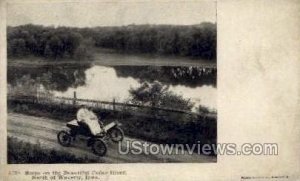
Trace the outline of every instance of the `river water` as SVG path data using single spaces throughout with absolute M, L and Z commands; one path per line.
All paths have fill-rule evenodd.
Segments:
M 139 87 L 144 80 L 158 81 L 169 86 L 169 90 L 179 95 L 182 95 L 183 98 L 190 99 L 191 102 L 195 103 L 195 107 L 200 104 L 213 110 L 217 110 L 217 89 L 215 83 L 205 83 L 197 82 L 197 77 L 191 76 L 191 81 L 179 81 L 178 77 L 175 81 L 163 77 L 153 70 L 157 70 L 152 66 L 142 67 L 136 66 L 135 67 L 129 66 L 112 67 L 106 66 L 94 65 L 84 71 L 85 75 L 85 84 L 74 87 L 71 86 L 65 90 L 56 90 L 52 91 L 55 96 L 73 97 L 74 92 L 76 90 L 77 98 L 92 99 L 104 101 L 111 101 L 114 99 L 119 102 L 123 102 L 129 99 L 130 97 L 129 89 Z M 168 70 L 171 68 L 166 67 L 162 68 L 159 68 L 159 71 L 164 70 Z M 177 68 L 172 68 L 173 73 L 175 69 Z M 183 76 L 181 72 L 179 75 Z M 142 69 L 145 72 L 141 72 Z

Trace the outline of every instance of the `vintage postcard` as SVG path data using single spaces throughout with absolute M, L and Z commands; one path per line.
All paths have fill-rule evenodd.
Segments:
M 296 1 L 267 0 L 239 1 L 222 0 L 176 1 L 140 1 L 136 0 L 124 1 L 59 1 L 15 0 L 1 2 L 2 33 L 1 58 L 1 118 L 3 122 L 1 129 L 5 149 L 1 153 L 1 171 L 3 180 L 141 180 L 297 180 L 300 162 L 299 151 L 299 104 L 299 72 L 298 68 L 299 54 L 296 50 L 299 40 L 299 16 L 300 4 Z
M 190 2 L 179 8 L 182 2 L 166 3 L 161 2 L 147 3 L 134 2 L 122 3 L 101 2 L 97 3 L 7 3 L 7 64 L 8 158 L 8 164 L 29 163 L 128 163 L 217 162 L 216 154 L 212 151 L 202 154 L 201 144 L 216 145 L 217 135 L 217 49 L 216 1 L 209 2 Z M 191 10 L 190 15 L 179 17 L 174 14 L 187 14 Z M 77 14 L 78 12 L 90 12 L 86 15 Z M 133 16 L 131 12 L 136 12 L 139 16 Z

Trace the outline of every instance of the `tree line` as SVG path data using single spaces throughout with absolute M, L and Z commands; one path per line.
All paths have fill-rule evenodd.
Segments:
M 201 23 L 203 24 L 189 26 L 167 25 L 133 25 L 118 27 L 107 27 L 97 28 L 94 39 L 95 41 L 95 45 L 99 47 L 111 48 L 124 51 L 143 53 L 150 53 L 172 55 L 176 55 L 214 59 L 216 58 L 216 25 L 211 23 Z
M 56 58 L 62 58 L 66 57 L 77 58 L 81 56 L 86 56 L 90 47 L 96 47 L 114 49 L 122 52 L 137 53 L 148 53 L 162 55 L 175 55 L 214 60 L 216 57 L 216 39 L 217 33 L 216 28 L 216 24 L 206 22 L 196 25 L 131 25 L 115 27 L 76 28 L 64 27 L 48 27 L 33 25 L 25 25 L 14 27 L 8 27 L 8 34 L 7 38 L 8 44 L 8 56 L 21 56 L 29 54 L 40 56 Z
M 8 57 L 20 57 L 30 55 L 38 56 L 55 59 L 68 58 L 80 59 L 88 57 L 88 47 L 89 45 L 87 41 L 85 41 L 81 34 L 75 31 L 71 28 L 61 27 L 58 28 L 33 25 L 29 24 L 15 27 L 7 27 L 7 51 Z

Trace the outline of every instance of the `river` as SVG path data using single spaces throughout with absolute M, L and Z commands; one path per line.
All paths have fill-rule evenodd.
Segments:
M 54 95 L 59 96 L 72 97 L 75 90 L 78 98 L 93 99 L 97 100 L 110 101 L 114 99 L 119 102 L 123 102 L 129 99 L 130 95 L 129 91 L 132 87 L 134 89 L 139 87 L 142 81 L 137 78 L 133 77 L 122 77 L 118 75 L 116 69 L 112 67 L 102 66 L 96 65 L 92 67 L 85 70 L 86 79 L 85 81 L 85 85 L 79 86 L 75 88 L 73 87 L 68 88 L 66 91 L 53 91 Z M 216 97 L 217 99 L 217 88 L 212 85 L 207 85 L 195 86 L 191 87 L 180 83 L 176 83 L 178 84 L 169 85 L 169 90 L 177 94 L 182 95 L 183 98 L 188 99 L 195 103 L 195 107 L 201 104 L 206 107 L 216 110 L 217 108 Z M 142 69 L 146 67 L 135 67 Z M 153 81 L 157 81 L 154 77 Z M 132 68 L 130 65 L 128 68 Z M 123 69 L 125 68 L 123 65 Z
M 97 59 L 92 63 L 65 63 L 62 61 L 52 62 L 48 62 L 43 59 L 38 59 L 35 63 L 32 59 L 18 60 L 9 60 L 8 73 L 8 84 L 13 87 L 18 87 L 24 92 L 28 91 L 30 86 L 37 84 L 42 84 L 44 88 L 52 93 L 56 96 L 72 97 L 76 90 L 77 98 L 92 99 L 107 101 L 115 100 L 121 102 L 127 101 L 131 98 L 128 90 L 137 88 L 145 82 L 158 82 L 168 87 L 169 91 L 181 96 L 185 99 L 190 99 L 191 102 L 195 104 L 193 110 L 200 105 L 204 106 L 212 110 L 217 110 L 217 70 L 215 64 L 201 62 L 195 63 L 195 60 L 189 60 L 190 64 L 169 66 L 173 60 L 170 58 L 161 60 L 167 64 L 161 66 L 155 66 L 147 63 L 158 61 L 159 58 L 135 56 L 133 59 L 131 55 L 122 55 L 124 62 L 124 56 L 131 60 L 140 60 L 139 66 L 127 65 L 123 65 L 120 55 L 110 54 L 99 54 Z M 141 65 L 143 61 L 146 65 Z

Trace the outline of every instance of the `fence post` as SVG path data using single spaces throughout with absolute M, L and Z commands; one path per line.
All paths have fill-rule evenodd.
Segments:
M 115 98 L 113 98 L 113 111 L 115 111 Z
M 73 105 L 76 105 L 76 100 L 77 98 L 76 91 L 74 91 L 73 96 L 74 96 L 73 99 Z

